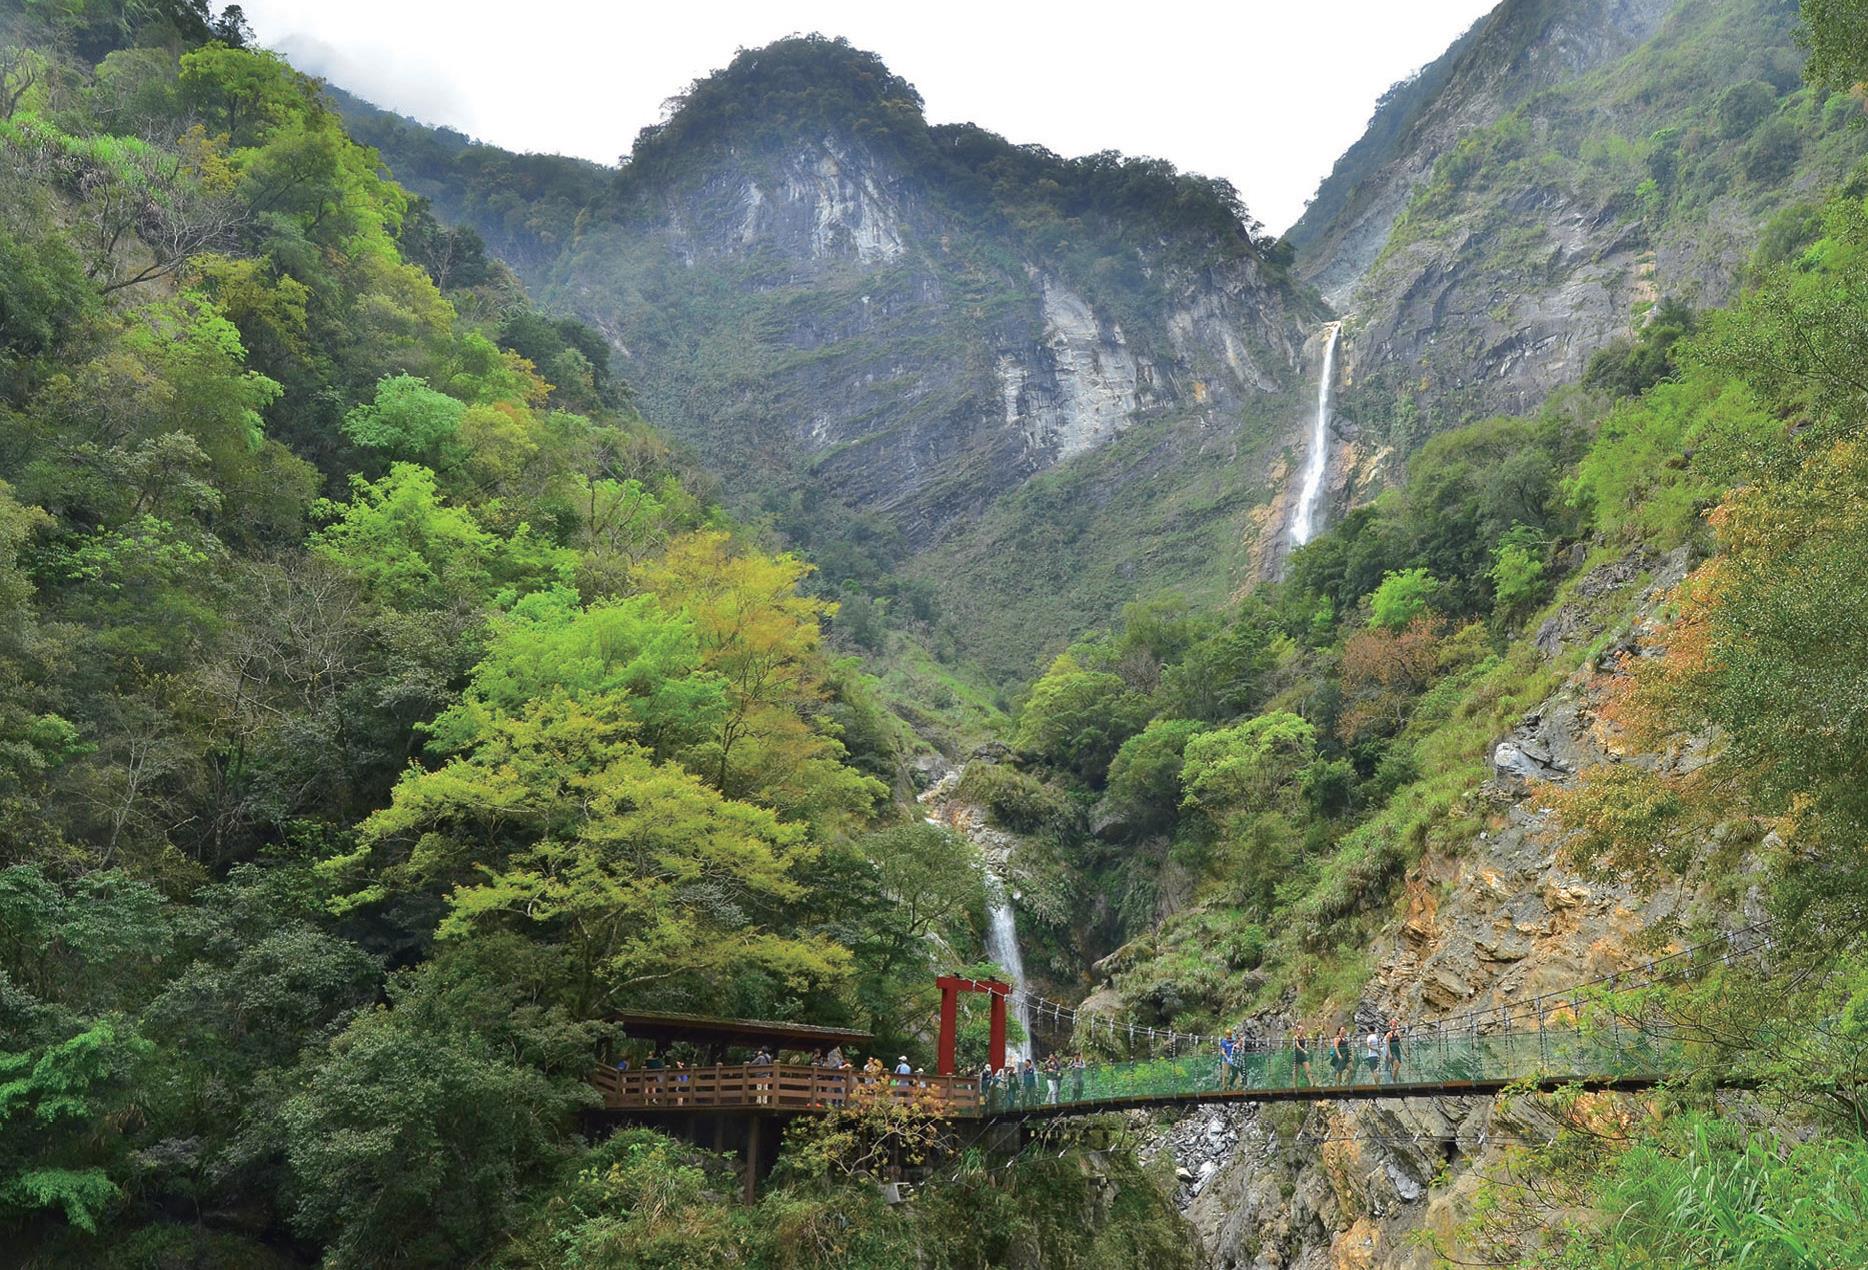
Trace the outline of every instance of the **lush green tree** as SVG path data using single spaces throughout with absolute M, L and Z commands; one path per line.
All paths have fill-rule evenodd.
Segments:
M 523 593 L 565 578 L 574 565 L 571 554 L 540 539 L 524 526 L 504 540 L 482 528 L 468 509 L 442 501 L 434 473 L 415 464 L 397 463 L 376 483 L 353 477 L 352 498 L 348 503 L 323 505 L 332 522 L 313 536 L 312 551 L 356 576 L 370 599 L 400 607 L 445 608 L 459 603 L 488 604 L 504 593 Z
M 725 683 L 727 706 L 708 740 L 691 748 L 683 760 L 731 798 L 747 797 L 821 824 L 834 824 L 867 812 L 885 791 L 880 783 L 845 766 L 842 742 L 817 722 L 826 703 L 827 662 L 822 653 L 820 620 L 835 608 L 799 590 L 811 567 L 789 554 L 774 555 L 738 548 L 724 531 L 703 530 L 672 541 L 664 554 L 641 569 L 641 583 L 667 607 L 690 617 L 701 646 L 702 666 Z
M 1184 805 L 1218 815 L 1232 809 L 1267 807 L 1279 801 L 1293 786 L 1294 780 L 1315 756 L 1316 730 L 1310 723 L 1289 712 L 1273 712 L 1232 727 L 1193 735 L 1186 740 L 1181 778 Z
M 1193 643 L 1163 671 L 1156 699 L 1160 713 L 1213 722 L 1223 722 L 1249 711 L 1259 699 L 1266 674 L 1275 662 L 1277 634 L 1265 612 L 1242 612 L 1232 623 Z
M 94 1125 L 128 1111 L 151 1047 L 120 1021 L 105 1018 L 43 1045 L 0 1049 L 0 1220 L 52 1209 L 77 1229 L 96 1234 L 101 1217 L 119 1200 L 126 1171 L 121 1140 L 91 1132 Z
M 235 147 L 260 143 L 271 131 L 311 110 L 311 86 L 303 77 L 295 74 L 283 58 L 269 51 L 233 48 L 223 43 L 211 43 L 182 56 L 179 81 L 185 102 L 211 120 Z
M 1121 677 L 1112 673 L 1082 670 L 1070 655 L 1064 655 L 1035 683 L 1021 712 L 1015 742 L 1019 749 L 1073 772 L 1090 784 L 1100 784 L 1119 747 L 1146 721 L 1146 699 L 1128 687 Z
M 861 889 L 863 902 L 857 933 L 850 941 L 858 969 L 856 991 L 869 1025 L 878 1035 L 907 1043 L 910 1021 L 919 1021 L 933 1007 L 936 975 L 947 972 L 938 949 L 963 946 L 973 940 L 973 918 L 985 910 L 984 863 L 976 846 L 947 829 L 924 823 L 897 826 L 863 835 L 855 844 L 855 851 L 826 858 L 842 876 L 838 886 Z
M 1602 422 L 1590 448 L 1563 485 L 1569 501 L 1616 542 L 1636 537 L 1659 546 L 1673 547 L 1701 530 L 1701 518 L 1721 482 L 1717 464 L 1699 458 L 1708 440 L 1719 446 L 1747 436 L 1761 438 L 1777 430 L 1777 422 L 1746 386 L 1696 366 L 1675 382 L 1657 384 L 1639 398 L 1618 403 Z
M 710 737 L 728 706 L 725 685 L 717 674 L 703 669 L 693 621 L 683 614 L 666 612 L 652 595 L 582 606 L 569 588 L 556 587 L 524 597 L 495 623 L 495 633 L 460 703 L 444 712 L 432 725 L 433 749 L 451 754 L 473 746 L 499 716 L 521 712 L 529 702 L 562 693 L 579 702 L 621 701 L 637 724 L 636 738 L 664 759 Z
M 1868 335 L 1868 212 L 1858 198 L 1833 199 L 1826 210 L 1824 237 L 1794 261 L 1767 272 L 1754 292 L 1731 310 L 1709 317 L 1706 337 L 1696 345 L 1695 354 L 1721 377 L 1747 385 L 1759 400 L 1789 410 L 1801 407 L 1814 413 L 1816 426 L 1803 439 L 1808 444 L 1857 430 L 1868 395 L 1868 380 L 1853 353 Z M 1799 461 L 1794 448 L 1781 446 L 1760 454 L 1753 437 L 1733 438 L 1738 454 L 1728 456 L 1726 474 L 1735 479 L 1745 474 L 1731 466 L 1770 460 Z
M 278 1109 L 277 1132 L 290 1173 L 294 1229 L 325 1244 L 327 1265 L 366 1267 L 397 1261 L 435 1265 L 474 1258 L 517 1223 L 520 1202 L 532 1182 L 568 1158 L 568 1118 L 596 1097 L 584 1079 L 595 1029 L 533 1002 L 497 968 L 496 943 L 467 956 L 447 957 L 392 979 L 389 1006 L 361 1014 L 324 1052 L 309 1059 L 302 1084 Z
M 1206 724 L 1190 719 L 1156 719 L 1140 732 L 1123 743 L 1109 767 L 1106 801 L 1134 829 L 1145 832 L 1159 829 L 1170 823 L 1181 799 L 1182 756 L 1188 740 L 1204 730 Z
M 592 1149 L 558 1187 L 552 1203 L 514 1241 L 513 1264 L 669 1267 L 730 1264 L 740 1259 L 764 1222 L 739 1207 L 731 1177 L 712 1167 L 702 1152 L 647 1128 L 623 1128 Z
M 406 375 L 387 377 L 377 384 L 374 400 L 347 413 L 343 425 L 344 433 L 358 444 L 387 453 L 391 458 L 430 463 L 443 456 L 446 445 L 458 438 L 466 405 L 428 387 L 424 380 Z
M 1732 85 L 1718 97 L 1717 112 L 1721 133 L 1728 140 L 1737 140 L 1749 135 L 1775 108 L 1778 94 L 1771 85 L 1760 80 L 1751 80 Z
M 717 1009 L 733 999 L 735 974 L 765 972 L 797 991 L 845 974 L 849 954 L 824 939 L 780 934 L 771 924 L 783 904 L 801 895 L 793 870 L 815 852 L 801 826 L 780 821 L 771 811 L 727 799 L 677 766 L 659 763 L 631 738 L 635 722 L 613 696 L 580 703 L 558 692 L 491 720 L 466 753 L 433 771 L 412 770 L 396 788 L 392 802 L 361 826 L 358 850 L 332 860 L 326 869 L 341 876 L 368 866 L 352 905 L 411 888 L 443 894 L 447 910 L 436 933 L 443 939 L 466 939 L 488 930 L 510 930 L 569 949 L 574 973 L 564 991 L 581 1010 L 638 1000 L 652 986 L 663 1003 L 677 998 Z
M 1439 580 L 1422 567 L 1389 572 L 1370 597 L 1370 618 L 1375 625 L 1390 631 L 1399 631 L 1427 611 L 1440 587 Z
M 56 238 L 24 243 L 0 228 L 0 374 L 2 383 L 19 373 L 19 362 L 58 350 L 70 331 L 97 308 L 97 297 L 84 276 L 82 262 L 68 244 Z
M 1657 306 L 1632 340 L 1617 340 L 1593 354 L 1583 377 L 1585 386 L 1602 389 L 1618 397 L 1637 396 L 1674 373 L 1673 350 L 1681 339 L 1694 333 L 1698 324 L 1697 316 L 1690 306 L 1676 300 L 1668 300 Z
M 1799 0 L 1803 22 L 1800 36 L 1810 54 L 1804 73 L 1813 84 L 1828 88 L 1846 88 L 1868 77 L 1868 5 L 1861 0 Z
M 1545 593 L 1547 547 L 1535 531 L 1523 526 L 1517 526 L 1503 537 L 1495 549 L 1493 566 L 1488 572 L 1494 594 L 1494 611 L 1505 622 L 1526 610 Z

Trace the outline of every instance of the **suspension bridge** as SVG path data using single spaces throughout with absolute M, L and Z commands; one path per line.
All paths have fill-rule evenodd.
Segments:
M 1230 1101 L 1256 1102 L 1489 1095 L 1510 1087 L 1639 1090 L 1687 1073 L 1692 1063 L 1685 1044 L 1669 1023 L 1650 1014 L 1627 1014 L 1617 1003 L 1619 995 L 1684 979 L 1770 948 L 1764 926 L 1752 926 L 1619 973 L 1518 1002 L 1401 1029 L 1398 1046 L 1369 1045 L 1364 1031 L 1348 1036 L 1346 1062 L 1326 1036 L 1265 1033 L 1236 1047 L 1230 1059 L 1222 1059 L 1211 1036 L 1107 1023 L 1112 1031 L 1171 1052 L 1123 1062 L 1098 1062 L 1026 1073 L 1006 1067 L 1005 1011 L 1018 992 L 999 980 L 943 977 L 937 1072 L 895 1072 L 795 1063 L 715 1064 L 672 1070 L 600 1070 L 594 1078 L 610 1110 L 676 1117 L 707 1112 L 816 1114 L 878 1098 L 917 1105 L 951 1119 L 1027 1118 Z M 957 1000 L 968 992 L 990 997 L 989 1075 L 956 1072 Z M 1030 997 L 1033 1016 L 1095 1029 L 1058 1003 Z M 740 1031 L 755 1036 L 760 1025 L 746 1023 Z

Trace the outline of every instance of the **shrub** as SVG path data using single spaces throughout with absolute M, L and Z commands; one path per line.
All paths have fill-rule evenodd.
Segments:
M 1014 832 L 1030 834 L 1067 824 L 1074 818 L 1076 809 L 1065 793 L 1009 765 L 976 763 L 969 766 L 956 791 L 959 796 L 985 807 L 995 823 Z
M 1388 572 L 1370 598 L 1371 619 L 1375 625 L 1391 631 L 1399 631 L 1428 609 L 1440 585 L 1439 581 L 1425 568 L 1411 568 Z

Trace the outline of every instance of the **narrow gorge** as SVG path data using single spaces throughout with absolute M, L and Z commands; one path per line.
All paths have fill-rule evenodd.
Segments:
M 1117 26 L 1004 9 L 988 24 L 875 6 L 862 23 L 882 51 L 792 28 L 785 5 L 644 17 L 588 3 L 492 16 L 420 0 L 366 14 L 278 0 L 0 1 L 0 1263 L 23 1270 L 616 1270 L 644 1266 L 809 1270 L 1429 1270 L 1474 1264 L 1525 1270 L 1819 1270 L 1868 1265 L 1868 862 L 1868 385 L 1868 5 L 1840 0 L 1427 0 L 1262 14 L 1171 6 Z M 1032 138 L 1116 131 L 1165 155 L 1210 155 L 1226 171 Z

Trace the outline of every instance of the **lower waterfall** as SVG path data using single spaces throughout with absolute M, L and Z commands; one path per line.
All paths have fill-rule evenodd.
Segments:
M 1016 992 L 1009 1002 L 1013 1014 L 1023 1030 L 1025 1039 L 1021 1042 L 1007 1039 L 1007 1059 L 1016 1064 L 1031 1056 L 1032 1017 L 1030 1004 L 1025 994 L 1026 979 L 1017 937 L 1015 915 L 1004 884 L 989 868 L 985 872 L 989 920 L 986 935 L 986 951 L 989 957 L 1003 969 Z

